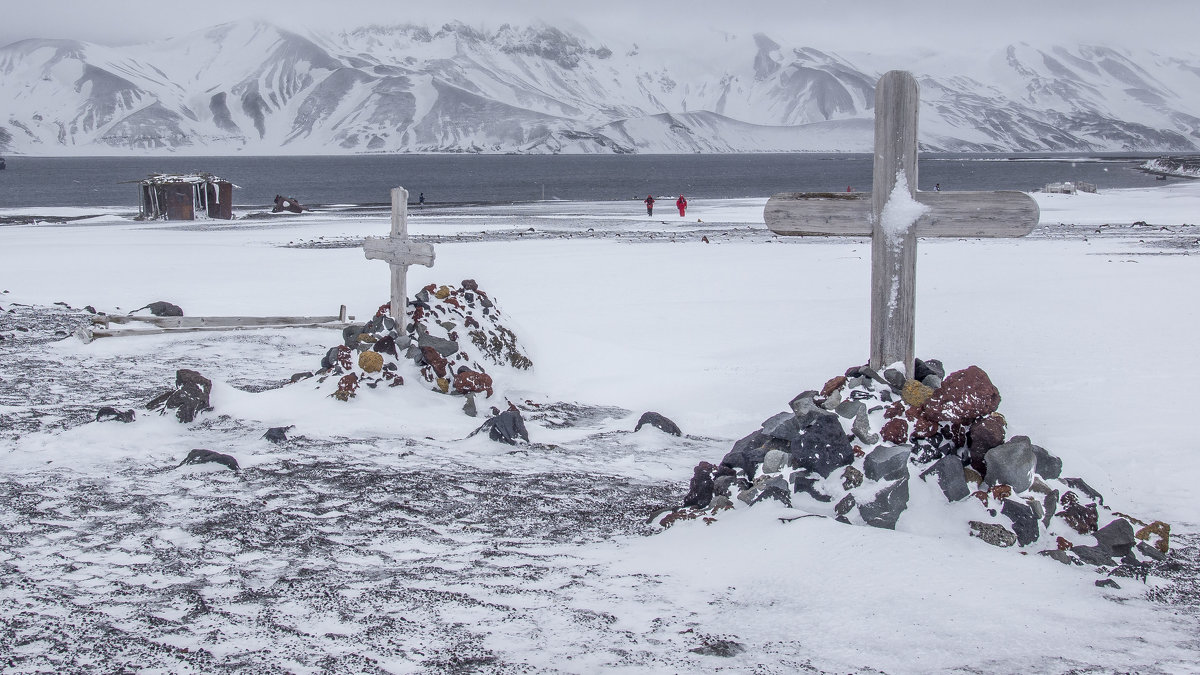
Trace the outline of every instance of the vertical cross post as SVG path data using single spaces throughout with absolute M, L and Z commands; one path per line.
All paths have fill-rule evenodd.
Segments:
M 433 248 L 430 244 L 417 243 L 408 238 L 407 229 L 407 209 L 408 191 L 402 187 L 391 189 L 391 228 L 389 237 L 370 237 L 365 239 L 363 245 L 366 258 L 383 260 L 389 263 L 391 280 L 390 313 L 402 330 L 405 324 L 407 303 L 406 274 L 409 266 L 416 264 L 432 267 L 435 257 Z
M 894 197 L 915 200 L 917 181 L 918 85 L 912 74 L 905 71 L 890 71 L 881 78 L 875 91 L 875 150 L 872 193 L 872 300 L 870 366 L 877 370 L 896 362 L 906 363 L 908 377 L 913 376 L 915 328 L 914 324 L 915 306 L 916 235 L 915 221 L 900 227 L 887 228 L 883 220 L 885 207 L 898 188 L 908 193 Z

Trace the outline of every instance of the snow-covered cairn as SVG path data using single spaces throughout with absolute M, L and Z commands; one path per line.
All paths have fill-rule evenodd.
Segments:
M 894 529 L 902 518 L 961 518 L 961 531 L 998 547 L 1031 547 L 1066 564 L 1126 565 L 1128 569 L 1166 557 L 1170 527 L 1162 521 L 1148 522 L 1110 509 L 1101 495 L 1081 479 L 1062 477 L 1062 461 L 1024 436 L 1006 437 L 1006 421 L 998 411 L 1001 395 L 983 370 L 974 365 L 946 376 L 940 362 L 916 360 L 915 379 L 906 379 L 901 363 L 879 373 L 867 367 L 855 367 L 828 381 L 820 391 L 804 391 L 790 402 L 791 410 L 771 417 L 760 428 L 736 443 L 717 466 L 702 461 L 695 469 L 684 506 L 656 519 L 664 527 L 683 520 L 715 517 L 725 510 L 776 501 L 790 508 L 836 518 L 840 522 Z M 915 490 L 924 490 L 922 504 L 943 503 L 936 514 L 908 509 Z
M 395 387 L 405 384 L 405 377 L 419 379 L 443 394 L 465 395 L 469 398 L 468 413 L 473 415 L 475 394 L 492 397 L 495 384 L 487 369 L 499 367 L 529 369 L 533 364 L 522 351 L 515 333 L 501 322 L 502 313 L 495 303 L 473 280 L 464 280 L 460 287 L 431 284 L 420 291 L 409 301 L 411 321 L 400 331 L 390 313 L 390 304 L 384 304 L 367 324 L 349 326 L 343 332 L 343 344 L 331 348 L 322 360 L 320 369 L 315 374 L 319 388 L 328 389 L 331 396 L 345 402 L 355 397 L 361 388 Z

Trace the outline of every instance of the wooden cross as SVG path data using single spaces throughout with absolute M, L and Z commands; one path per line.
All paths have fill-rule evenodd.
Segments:
M 364 240 L 363 246 L 366 259 L 379 259 L 388 262 L 391 270 L 391 288 L 390 311 L 400 330 L 404 330 L 407 309 L 406 274 L 409 266 L 416 264 L 432 267 L 435 259 L 434 248 L 428 244 L 414 242 L 408 238 L 407 227 L 407 212 L 408 192 L 402 187 L 391 189 L 391 234 L 387 237 L 369 237 Z
M 873 169 L 873 190 L 869 193 L 784 193 L 773 196 L 765 206 L 764 221 L 773 232 L 784 235 L 870 236 L 872 240 L 872 270 L 870 366 L 877 370 L 898 362 L 904 362 L 908 378 L 914 373 L 915 262 L 917 237 L 1020 237 L 1028 234 L 1039 221 L 1039 207 L 1027 194 L 1013 191 L 941 192 L 917 192 L 918 114 L 918 83 L 909 71 L 890 71 L 879 79 L 875 94 L 875 153 Z

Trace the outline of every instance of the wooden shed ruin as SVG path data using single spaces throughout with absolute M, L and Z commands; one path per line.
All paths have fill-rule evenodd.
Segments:
M 232 219 L 232 191 L 236 186 L 228 181 L 207 173 L 177 175 L 154 174 L 139 182 L 140 220 L 164 219 L 169 220 Z

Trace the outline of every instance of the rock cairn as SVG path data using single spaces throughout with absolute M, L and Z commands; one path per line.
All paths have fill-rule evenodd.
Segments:
M 502 313 L 493 300 L 469 278 L 458 287 L 432 284 L 423 288 L 408 303 L 412 310 L 410 323 L 400 328 L 390 314 L 390 305 L 384 303 L 369 322 L 344 328 L 342 344 L 329 349 L 315 373 L 298 373 L 291 378 L 294 382 L 316 377 L 319 387 L 329 389 L 332 397 L 345 402 L 354 398 L 362 388 L 394 387 L 404 385 L 406 376 L 424 381 L 432 389 L 443 394 L 466 396 L 464 411 L 473 417 L 476 413 L 475 396 L 493 397 L 495 384 L 487 369 L 508 368 L 522 370 L 530 368 L 532 363 L 522 350 L 515 332 L 502 323 Z
M 1001 395 L 983 370 L 974 366 L 945 375 L 941 362 L 916 360 L 915 379 L 907 379 L 899 363 L 881 373 L 860 365 L 828 381 L 819 391 L 805 391 L 790 401 L 790 410 L 768 418 L 756 431 L 738 441 L 717 465 L 702 461 L 695 469 L 683 506 L 655 519 L 662 526 L 698 518 L 709 522 L 723 511 L 771 501 L 850 524 L 892 529 L 905 517 L 962 518 L 962 532 L 995 546 L 1033 550 L 1069 565 L 1092 565 L 1143 577 L 1149 561 L 1162 560 L 1169 550 L 1170 525 L 1160 521 L 1148 522 L 1112 509 L 1100 494 L 1080 478 L 1062 477 L 1062 461 L 1024 436 L 1006 436 L 1006 420 L 998 411 Z M 934 515 L 909 511 L 910 489 L 936 490 L 946 502 L 969 505 Z

